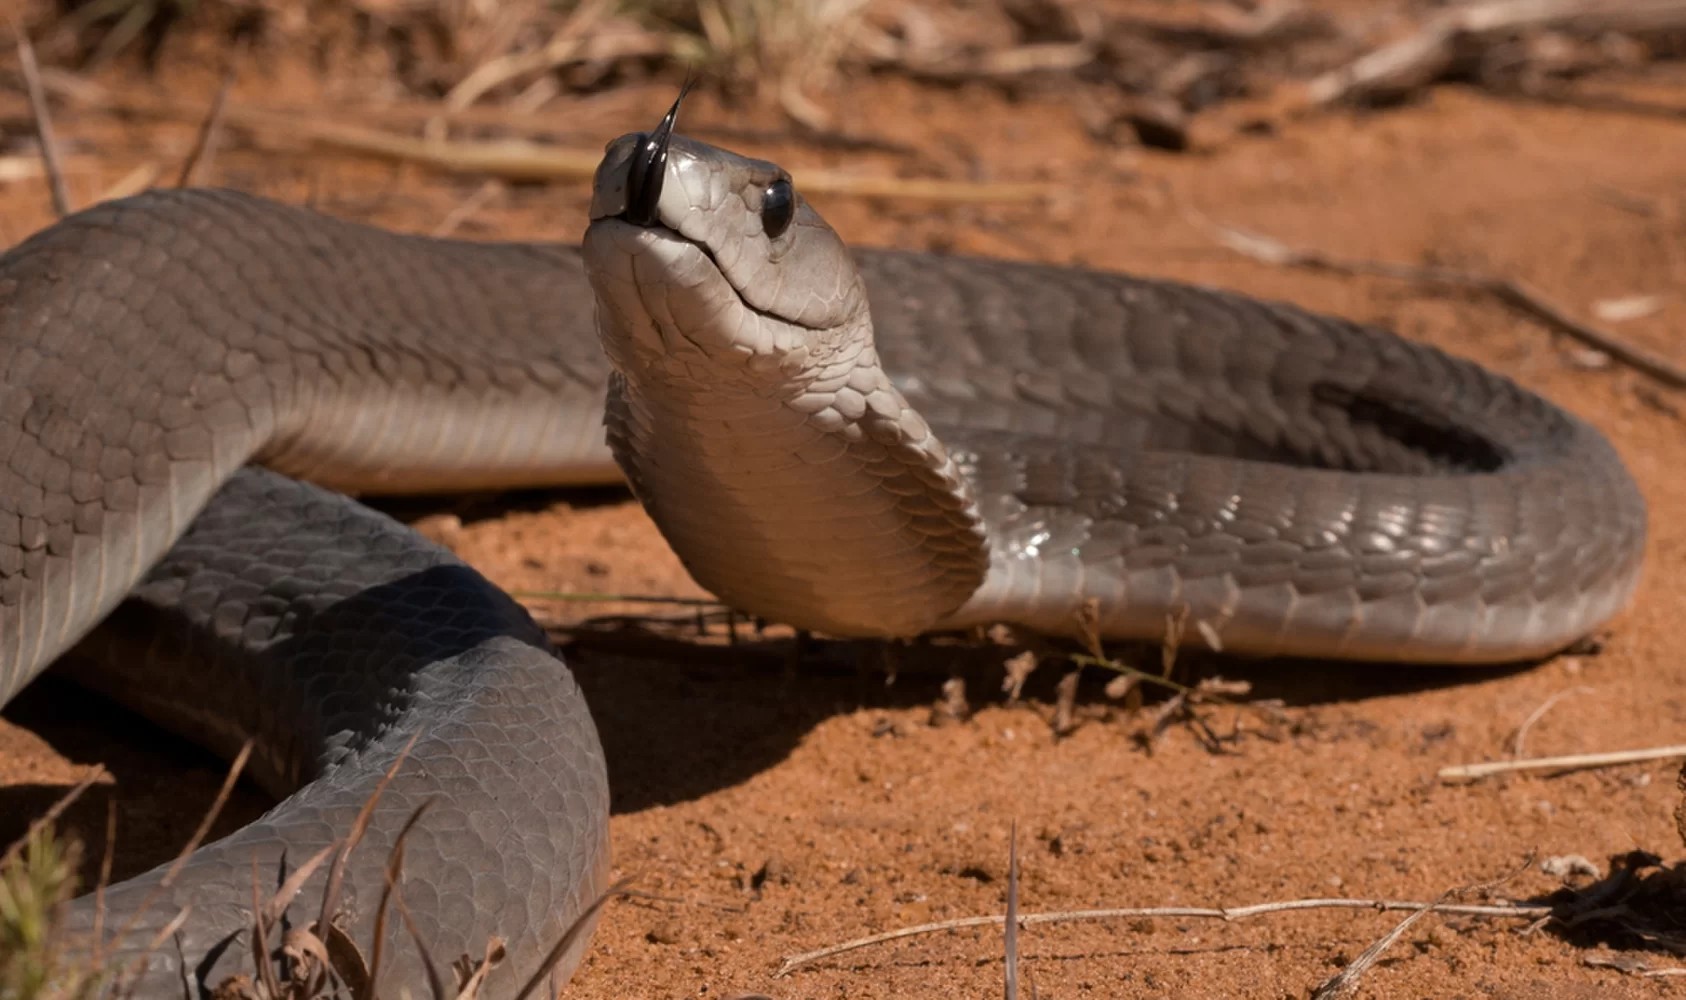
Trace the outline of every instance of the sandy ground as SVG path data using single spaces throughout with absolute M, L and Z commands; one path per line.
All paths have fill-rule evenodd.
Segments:
M 1451 87 L 1387 114 L 1325 116 L 1235 140 L 1211 155 L 1146 154 L 1093 144 L 1066 102 L 874 80 L 829 98 L 846 130 L 910 144 L 917 158 L 821 152 L 794 142 L 715 140 L 790 163 L 1057 185 L 1049 207 L 951 206 L 815 197 L 848 241 L 1072 262 L 1211 283 L 1389 325 L 1492 366 L 1594 422 L 1614 439 L 1652 504 L 1648 573 L 1637 600 L 1589 652 L 1509 671 L 1222 662 L 1217 669 L 1286 704 L 1282 722 L 1214 708 L 1208 722 L 1225 740 L 1215 753 L 1187 726 L 1172 727 L 1149 753 L 1089 677 L 1076 732 L 1057 740 L 1049 722 L 1055 674 L 1043 670 L 1016 706 L 999 694 L 1000 665 L 983 657 L 920 655 L 888 685 L 871 651 L 822 645 L 792 670 L 788 642 L 746 639 L 733 650 L 675 637 L 638 645 L 593 634 L 569 647 L 610 753 L 616 868 L 662 899 L 613 903 L 568 994 L 578 998 L 987 996 L 1001 990 L 1000 930 L 961 930 L 854 952 L 774 980 L 782 956 L 897 926 L 1002 911 L 1011 823 L 1021 830 L 1022 909 L 1227 905 L 1306 897 L 1420 899 L 1517 870 L 1530 858 L 1580 854 L 1600 867 L 1636 848 L 1677 860 L 1675 765 L 1663 763 L 1453 786 L 1435 780 L 1438 767 L 1507 756 L 1516 728 L 1550 698 L 1569 693 L 1527 731 L 1529 754 L 1592 752 L 1686 742 L 1686 672 L 1674 630 L 1686 616 L 1686 398 L 1610 365 L 1492 303 L 1389 282 L 1307 274 L 1259 264 L 1217 247 L 1179 207 L 1331 253 L 1493 270 L 1528 282 L 1580 317 L 1601 300 L 1660 293 L 1661 311 L 1616 326 L 1625 338 L 1686 361 L 1677 332 L 1686 322 L 1686 133 L 1677 122 L 1505 102 Z M 1303 997 L 1399 919 L 1367 912 L 1297 912 L 1232 923 L 1164 918 L 1033 927 L 1024 937 L 1025 973 L 1042 997 Z M 71 816 L 98 856 L 108 801 L 117 804 L 119 876 L 171 857 L 220 782 L 222 764 L 66 687 L 46 680 L 7 708 L 0 726 L 0 843 L 8 840 L 97 761 L 113 773 Z M 613 490 L 464 504 L 449 538 L 462 555 L 510 589 L 699 595 L 637 505 Z M 1669 995 L 1682 987 L 1596 965 L 1624 955 L 1667 967 L 1676 959 L 1625 940 L 1434 916 L 1415 925 L 1366 978 L 1360 995 L 1382 997 L 1595 997 Z M 219 155 L 210 180 L 410 231 L 430 232 L 480 185 L 386 166 L 236 146 Z M 60 124 L 80 164 L 72 189 L 82 201 L 146 162 L 177 169 L 193 130 L 66 113 Z M 567 185 L 508 189 L 468 217 L 459 236 L 573 238 L 583 229 L 586 189 Z M 589 145 L 653 123 L 672 95 L 665 85 L 552 104 L 562 138 Z M 13 242 L 51 220 L 43 183 L 0 184 L 1 237 Z M 237 99 L 307 104 L 310 84 L 272 66 L 242 84 Z M 931 726 L 931 709 L 950 670 L 966 674 L 976 714 L 961 725 Z M 686 113 L 698 129 L 777 124 L 703 98 Z M 138 89 L 202 99 L 210 71 L 190 64 Z M 1510 899 L 1547 894 L 1562 884 L 1532 867 L 1495 892 Z M 601 609 L 538 601 L 539 615 L 571 622 Z M 257 814 L 263 796 L 243 790 L 222 829 Z M 8 94 L 4 134 L 26 135 L 27 112 Z

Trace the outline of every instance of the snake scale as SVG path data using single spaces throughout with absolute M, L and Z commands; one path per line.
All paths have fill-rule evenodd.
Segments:
M 509 950 L 486 995 L 509 997 L 606 883 L 608 787 L 601 745 L 579 689 L 543 633 L 514 601 L 450 554 L 346 496 L 626 480 L 697 580 L 746 612 L 841 635 L 902 635 L 996 621 L 1068 635 L 1085 608 L 1107 636 L 1156 640 L 1178 612 L 1203 624 L 1188 636 L 1232 652 L 1427 662 L 1508 662 L 1559 650 L 1618 612 L 1636 587 L 1647 528 L 1644 500 L 1610 444 L 1591 426 L 1501 376 L 1380 329 L 1216 290 L 1095 270 L 844 246 L 777 168 L 673 135 L 673 111 L 658 129 L 611 143 L 593 189 L 592 221 L 581 246 L 465 242 L 400 235 L 225 190 L 157 191 L 85 209 L 0 256 L 0 700 L 51 666 L 225 755 L 254 740 L 249 774 L 280 801 L 264 818 L 195 853 L 167 887 L 160 868 L 107 890 L 105 928 L 129 931 L 116 954 L 135 956 L 187 906 L 177 937 L 144 957 L 142 998 L 201 993 L 250 968 L 251 901 L 343 832 L 402 749 L 415 740 L 346 871 L 341 914 L 354 941 L 368 942 L 388 848 L 413 807 L 433 803 L 407 845 L 403 895 L 434 955 L 478 954 L 495 934 Z M 381 990 L 425 982 L 414 943 L 389 922 Z M 320 874 L 295 899 L 289 926 L 307 925 L 322 899 Z M 71 930 L 90 929 L 95 908 L 85 896 L 66 915 Z M 563 979 L 579 964 L 587 934 L 557 966 Z

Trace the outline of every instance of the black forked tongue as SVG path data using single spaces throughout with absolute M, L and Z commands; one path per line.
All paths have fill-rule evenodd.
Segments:
M 640 137 L 638 145 L 629 164 L 626 193 L 626 206 L 622 216 L 626 221 L 639 226 L 652 226 L 658 220 L 658 206 L 665 178 L 667 158 L 672 132 L 681 105 L 693 82 L 688 79 L 674 103 L 654 132 Z

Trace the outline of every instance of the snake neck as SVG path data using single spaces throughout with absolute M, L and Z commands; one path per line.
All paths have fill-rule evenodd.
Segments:
M 761 617 L 826 634 L 869 637 L 910 636 L 925 631 L 965 602 L 984 580 L 989 558 L 981 519 L 965 478 L 947 451 L 887 377 L 869 345 L 848 364 L 782 396 L 733 392 L 701 380 L 678 385 L 634 372 L 612 377 L 606 407 L 607 439 L 632 488 L 695 580 L 728 604 Z

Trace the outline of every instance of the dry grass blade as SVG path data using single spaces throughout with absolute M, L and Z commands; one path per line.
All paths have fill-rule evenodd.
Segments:
M 1522 759 L 1526 736 L 1536 722 L 1561 701 L 1572 695 L 1593 693 L 1593 688 L 1583 685 L 1562 690 L 1551 696 L 1531 713 L 1518 728 L 1512 742 L 1512 759 Z
M 392 899 L 422 959 L 429 983 L 432 1000 L 452 1000 L 437 965 L 423 939 L 413 917 L 403 899 L 402 890 L 395 885 L 392 895 Z
M 560 958 L 568 951 L 591 924 L 610 898 L 621 893 L 634 880 L 631 876 L 613 884 L 601 893 L 595 901 L 581 913 L 552 947 L 536 971 L 515 995 L 513 1000 L 526 1000 L 544 981 Z
M 410 738 L 360 810 L 332 866 L 324 892 L 316 926 L 325 936 L 336 907 L 343 882 L 344 872 L 350 856 L 365 834 L 375 808 L 384 792 L 407 758 L 423 731 L 419 728 Z
M 98 780 L 109 775 L 103 765 L 96 766 L 74 786 L 66 792 L 40 817 L 29 825 L 24 834 L 10 845 L 0 857 L 0 867 L 13 864 L 24 847 L 47 826 L 53 823 Z
M 196 135 L 195 142 L 178 178 L 177 188 L 185 188 L 197 185 L 201 176 L 208 170 L 215 153 L 215 146 L 225 118 L 228 98 L 238 74 L 243 47 L 237 47 L 232 51 L 218 91 Z
M 184 905 L 171 920 L 158 930 L 142 951 L 130 962 L 124 975 L 119 978 L 126 981 L 137 982 L 142 969 L 152 954 L 160 948 L 166 940 L 172 938 L 192 913 L 192 905 Z
M 1018 1000 L 1018 975 L 1019 953 L 1018 942 L 1019 928 L 1017 919 L 1019 880 L 1016 828 L 1016 820 L 1011 824 L 1006 914 L 1004 926 L 1004 1000 Z
M 344 841 L 336 840 L 325 846 L 292 873 L 270 899 L 264 909 L 264 917 L 271 925 L 279 920 L 288 906 L 302 888 L 304 884 L 327 859 Z
M 21 72 L 24 80 L 44 163 L 47 171 L 55 211 L 60 217 L 70 214 L 72 207 L 38 64 L 26 31 L 15 15 L 8 15 L 10 25 L 17 40 L 17 53 Z
M 123 199 L 140 193 L 149 189 L 156 183 L 163 171 L 162 167 L 158 162 L 150 161 L 138 165 L 102 191 L 95 200 L 101 202 Z
M 454 234 L 461 225 L 505 191 L 504 185 L 496 180 L 489 180 L 484 182 L 469 196 L 452 209 L 430 235 L 436 239 L 444 239 Z
M 402 870 L 403 860 L 408 837 L 417 823 L 435 800 L 430 796 L 414 809 L 396 837 L 390 852 L 386 868 L 383 889 L 377 907 L 368 973 L 368 1000 L 379 997 L 378 982 L 384 951 L 387 916 L 391 898 Z
M 269 920 L 260 896 L 260 882 L 256 854 L 254 853 L 252 861 L 253 917 L 251 958 L 267 997 L 276 999 L 281 995 L 271 962 L 267 936 Z
M 159 883 L 159 888 L 166 888 L 173 884 L 193 852 L 201 845 L 225 806 L 250 757 L 254 744 L 252 740 L 248 739 L 232 763 L 212 805 L 203 816 L 196 830 Z
M 98 949 L 103 937 L 105 914 L 105 893 L 109 885 L 114 862 L 117 822 L 116 803 L 114 799 L 107 799 L 107 817 L 104 848 L 102 854 L 101 867 L 94 893 L 94 912 L 92 937 L 96 950 L 96 964 L 98 964 Z
M 178 854 L 167 871 L 142 900 L 115 935 L 114 942 L 119 942 L 126 938 L 149 910 L 160 894 L 170 887 L 193 854 L 199 848 L 226 804 L 249 759 L 254 741 L 247 740 L 231 765 L 220 789 L 210 808 L 206 811 L 194 833 Z M 143 953 L 139 961 L 158 947 L 156 943 Z M 186 917 L 182 914 L 177 914 L 176 927 Z M 103 942 L 96 945 L 103 947 Z

